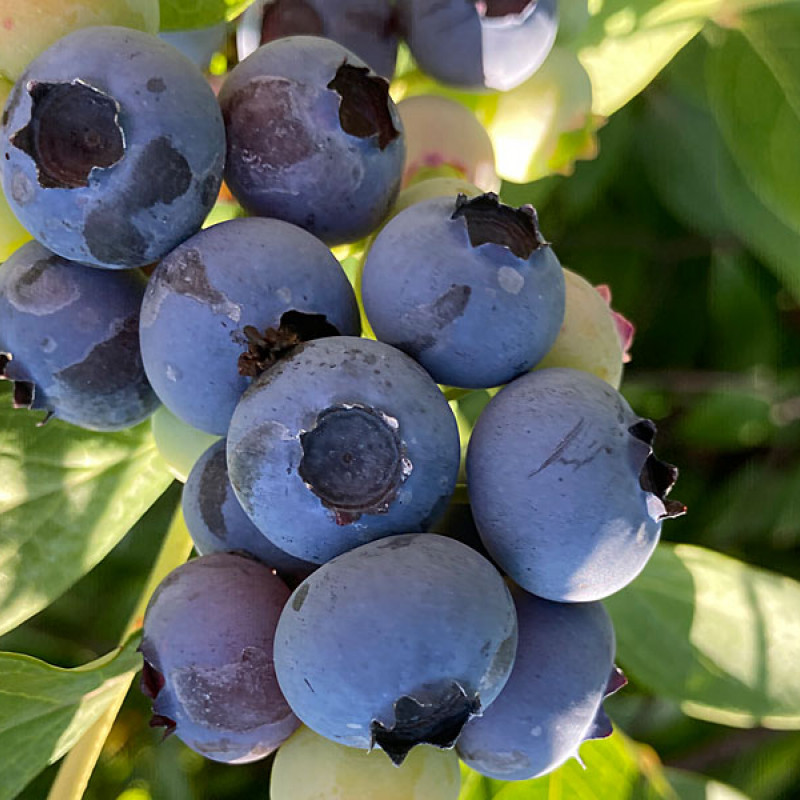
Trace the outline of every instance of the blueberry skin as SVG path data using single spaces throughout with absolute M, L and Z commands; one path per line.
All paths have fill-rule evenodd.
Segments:
M 244 394 L 232 417 L 227 439 L 229 476 L 239 501 L 254 523 L 275 545 L 298 558 L 318 564 L 366 542 L 407 530 L 426 530 L 444 510 L 455 486 L 459 463 L 459 441 L 457 425 L 446 399 L 424 370 L 398 350 L 372 340 L 349 337 L 332 337 L 309 342 L 260 376 Z M 300 475 L 305 455 L 302 435 L 317 428 L 326 409 L 349 406 L 374 409 L 379 415 L 396 421 L 394 430 L 402 442 L 405 476 L 383 509 L 350 515 L 331 509 Z M 344 464 L 330 470 L 340 475 L 348 469 Z
M 516 5 L 519 13 L 494 16 L 481 16 L 473 0 L 449 0 L 433 3 L 428 0 L 398 0 L 400 26 L 415 59 L 423 70 L 440 82 L 469 90 L 493 89 L 507 91 L 521 84 L 541 66 L 554 44 L 558 28 L 558 0 L 533 0 L 529 2 L 503 3 L 506 7 Z M 487 6 L 495 5 L 493 0 L 488 0 Z
M 500 780 L 526 780 L 550 772 L 571 757 L 577 757 L 580 744 L 587 739 L 611 733 L 610 723 L 602 710 L 602 704 L 613 668 L 615 641 L 613 626 L 605 608 L 598 602 L 571 604 L 555 603 L 530 595 L 515 587 L 512 592 L 518 619 L 519 636 L 516 659 L 509 679 L 501 693 L 481 717 L 468 721 L 460 737 L 457 747 L 459 755 L 466 764 L 483 775 Z
M 156 589 L 146 611 L 140 648 L 145 661 L 141 689 L 153 699 L 153 725 L 162 725 L 203 757 L 227 763 L 245 763 L 262 758 L 277 748 L 299 725 L 276 682 L 273 661 L 274 636 L 279 616 L 290 594 L 285 584 L 265 565 L 240 555 L 217 553 L 193 559 L 171 572 Z
M 481 710 L 491 705 L 510 675 L 517 644 L 517 627 L 513 602 L 502 577 L 485 559 L 463 544 L 437 534 L 404 534 L 364 545 L 323 565 L 296 589 L 281 616 L 275 636 L 275 667 L 280 687 L 298 717 L 318 734 L 343 744 L 364 749 L 373 746 L 376 731 L 373 720 L 390 729 L 402 716 L 395 704 L 403 696 L 430 703 L 429 710 L 435 714 L 442 689 L 458 682 L 469 699 L 477 696 Z
M 643 487 L 648 468 L 667 467 L 654 459 L 650 445 L 633 432 L 646 425 L 654 433 L 653 424 L 637 416 L 619 393 L 601 379 L 586 372 L 565 368 L 550 368 L 527 374 L 510 383 L 489 402 L 473 429 L 466 461 L 467 477 L 474 520 L 485 545 L 501 569 L 526 590 L 553 601 L 580 602 L 601 599 L 621 589 L 638 575 L 655 549 L 670 502 Z
M 284 313 L 291 310 L 322 315 L 342 334 L 359 335 L 360 319 L 354 292 L 342 268 L 328 248 L 306 231 L 279 220 L 247 218 L 223 222 L 198 232 L 164 258 L 151 276 L 142 306 L 140 333 L 143 359 L 149 379 L 160 399 L 177 417 L 206 432 L 225 436 L 235 406 L 251 379 L 239 373 L 238 356 L 248 349 L 244 329 L 248 324 L 260 330 L 278 327 Z
M 296 585 L 314 571 L 316 565 L 296 559 L 271 543 L 255 526 L 243 510 L 233 491 L 228 477 L 225 440 L 218 440 L 197 460 L 188 477 L 182 492 L 182 510 L 186 524 L 198 554 L 203 555 L 215 552 L 228 552 L 239 551 L 250 555 L 276 571 L 290 585 Z
M 54 416 L 86 429 L 102 431 L 120 430 L 141 422 L 158 407 L 159 401 L 146 379 L 138 344 L 139 311 L 146 281 L 138 270 L 117 273 L 97 269 L 61 258 L 34 240 L 15 252 L 0 268 L 0 353 L 10 354 L 11 358 L 0 371 L 3 377 L 17 382 L 18 390 L 33 385 L 33 398 L 18 404 L 46 410 Z
M 65 36 L 31 63 L 12 91 L 4 113 L 0 148 L 3 152 L 3 186 L 10 205 L 25 227 L 41 242 L 64 257 L 111 269 L 143 266 L 155 261 L 197 230 L 214 203 L 220 186 L 225 152 L 224 127 L 215 96 L 200 70 L 176 49 L 156 37 L 130 29 L 106 26 L 85 28 Z M 36 161 L 20 146 L 34 107 L 30 86 L 72 84 L 73 89 L 87 84 L 118 104 L 118 125 L 105 116 L 104 121 L 116 131 L 117 143 L 123 145 L 120 158 L 106 167 L 95 166 L 87 173 L 85 185 L 40 179 Z
M 548 245 L 542 243 L 526 258 L 517 257 L 508 247 L 492 242 L 472 246 L 465 217 L 452 218 L 457 202 L 451 197 L 438 197 L 416 203 L 392 218 L 376 237 L 368 253 L 362 277 L 362 297 L 365 311 L 377 338 L 406 352 L 420 362 L 438 383 L 469 388 L 486 388 L 503 384 L 534 366 L 549 351 L 559 332 L 565 309 L 565 281 L 559 261 Z
M 359 240 L 374 230 L 388 214 L 399 191 L 405 156 L 405 147 L 400 118 L 388 94 L 388 83 L 369 70 L 363 61 L 335 42 L 317 37 L 291 36 L 262 45 L 230 72 L 218 96 L 225 120 L 228 145 L 225 180 L 236 198 L 250 214 L 284 219 L 306 229 L 330 245 Z M 342 68 L 366 70 L 347 103 L 337 89 L 328 87 Z M 350 109 L 349 118 L 361 135 L 345 132 L 340 115 Z
M 392 22 L 392 4 L 387 0 L 256 0 L 243 14 L 237 29 L 237 50 L 241 61 L 261 44 L 289 35 L 307 35 L 320 36 L 337 42 L 358 56 L 379 74 L 391 80 L 396 66 L 398 38 Z

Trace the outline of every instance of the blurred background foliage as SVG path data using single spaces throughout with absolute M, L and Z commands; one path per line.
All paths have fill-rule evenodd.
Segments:
M 577 162 L 570 175 L 552 175 L 528 184 L 503 184 L 502 198 L 511 204 L 534 203 L 544 232 L 564 265 L 613 290 L 613 306 L 636 324 L 636 338 L 621 390 L 635 409 L 658 423 L 658 456 L 680 466 L 681 476 L 673 494 L 690 508 L 687 516 L 664 526 L 666 541 L 705 546 L 800 581 L 800 214 L 800 93 L 784 92 L 795 115 L 777 116 L 773 75 L 800 62 L 774 63 L 786 50 L 764 50 L 765 43 L 797 31 L 798 7 L 788 4 L 769 16 L 760 11 L 729 28 L 716 25 L 680 28 L 687 44 L 646 89 L 606 119 L 596 134 L 597 158 Z M 729 785 L 754 800 L 789 800 L 800 796 L 800 731 L 731 728 L 687 716 L 676 703 L 632 683 L 606 704 L 612 719 L 629 737 L 653 749 L 642 751 L 670 768 L 695 771 Z M 64 667 L 81 665 L 113 649 L 136 603 L 181 494 L 175 482 L 106 558 L 49 607 L 0 639 L 1 650 L 23 652 Z M 90 800 L 194 800 L 198 798 L 267 798 L 270 760 L 233 768 L 208 761 L 148 728 L 149 702 L 137 691 L 131 691 L 103 749 L 85 796 Z M 736 797 L 669 771 L 677 797 Z M 25 800 L 45 798 L 57 767 L 43 771 L 19 796 Z M 799 70 L 788 84 L 798 89 Z

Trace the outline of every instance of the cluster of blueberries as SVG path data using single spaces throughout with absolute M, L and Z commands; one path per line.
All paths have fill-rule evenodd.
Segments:
M 678 471 L 653 456 L 654 425 L 636 415 L 615 388 L 592 374 L 569 368 L 534 369 L 555 343 L 565 317 L 565 273 L 540 231 L 534 209 L 506 207 L 493 193 L 431 197 L 390 216 L 404 170 L 405 134 L 385 80 L 351 52 L 329 39 L 295 35 L 262 45 L 232 70 L 216 98 L 200 71 L 167 43 L 134 31 L 106 26 L 71 33 L 34 61 L 14 88 L 2 117 L 3 186 L 13 210 L 35 237 L 0 268 L 0 373 L 14 382 L 14 402 L 93 430 L 116 430 L 137 424 L 163 404 L 188 425 L 222 438 L 197 461 L 185 485 L 182 510 L 200 556 L 171 573 L 155 591 L 144 622 L 142 687 L 153 699 L 154 721 L 209 758 L 236 764 L 266 756 L 303 724 L 340 746 L 382 750 L 397 765 L 421 742 L 452 749 L 483 775 L 512 780 L 542 775 L 574 755 L 583 740 L 612 732 L 601 701 L 625 681 L 614 665 L 614 629 L 600 601 L 635 578 L 656 546 L 662 521 L 684 510 L 667 497 Z M 437 384 L 468 389 L 504 386 L 476 422 L 465 457 L 452 408 Z M 359 298 L 376 339 L 363 338 L 358 298 L 329 246 L 374 236 L 362 269 Z M 222 177 L 248 215 L 200 229 L 219 193 Z M 474 524 L 446 513 L 460 477 L 467 485 Z

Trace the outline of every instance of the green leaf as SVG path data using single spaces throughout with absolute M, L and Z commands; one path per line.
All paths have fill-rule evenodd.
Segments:
M 717 0 L 664 0 L 657 2 L 650 0 L 600 0 L 589 4 L 593 14 L 587 26 L 571 46 L 575 47 L 580 60 L 590 76 L 593 90 L 593 112 L 605 116 L 611 115 L 643 90 L 670 61 L 702 28 L 708 17 L 718 6 Z
M 37 773 L 63 756 L 115 699 L 118 685 L 126 686 L 131 674 L 140 668 L 141 658 L 136 651 L 140 639 L 137 635 L 122 648 L 91 663 L 75 669 L 62 669 L 25 655 L 0 652 L 0 776 L 0 800 L 11 800 Z
M 0 564 L 0 633 L 6 632 L 39 611 L 100 562 L 173 480 L 154 446 L 148 422 L 119 433 L 93 433 L 53 419 L 40 429 L 34 425 L 39 415 L 11 408 L 9 386 L 0 387 Z
M 723 146 L 717 152 L 717 179 L 718 193 L 734 234 L 745 242 L 782 283 L 790 294 L 800 303 L 800 259 L 796 256 L 800 250 L 800 229 L 794 229 L 772 212 L 746 184 L 743 172 L 737 168 L 727 148 Z
M 721 548 L 751 545 L 781 551 L 791 550 L 800 544 L 800 462 L 786 463 L 784 459 L 754 458 L 733 474 L 707 502 L 713 521 L 704 534 L 704 542 Z
M 717 239 L 732 236 L 746 244 L 776 276 L 794 297 L 800 300 L 800 233 L 776 216 L 753 191 L 732 156 L 711 113 L 701 98 L 683 96 L 679 86 L 670 94 L 650 92 L 639 142 L 653 186 L 672 213 L 685 224 Z M 697 48 L 697 59 L 688 64 L 689 78 L 703 68 L 706 56 L 703 48 Z
M 483 776 L 470 768 L 462 762 L 460 762 L 461 776 L 461 788 L 458 800 L 490 800 L 500 791 L 508 785 L 508 782 L 498 781 Z
M 715 369 L 737 371 L 757 366 L 774 365 L 778 363 L 778 323 L 775 312 L 774 287 L 764 288 L 766 274 L 759 269 L 744 250 L 721 247 L 714 250 L 710 267 L 708 300 L 712 331 Z M 747 320 L 747 325 L 742 325 L 742 320 Z
M 751 448 L 765 444 L 772 434 L 774 429 L 770 417 L 771 405 L 763 396 L 731 388 L 707 394 L 693 402 L 686 415 L 681 418 L 677 427 L 677 436 L 688 448 L 736 452 L 744 448 Z
M 676 769 L 667 769 L 665 772 L 670 783 L 681 800 L 748 800 L 747 796 L 732 787 L 699 774 Z
M 703 27 L 709 19 L 718 19 L 728 25 L 748 9 L 782 3 L 786 0 L 659 0 L 589 0 L 590 20 L 575 39 L 567 43 L 575 50 L 591 78 L 594 93 L 593 112 L 605 116 L 612 114 L 641 92 L 670 61 Z M 791 34 L 785 34 L 785 41 L 791 45 Z
M 254 0 L 160 0 L 160 30 L 165 31 L 173 31 L 188 30 L 213 26 L 226 20 L 234 19 L 251 4 Z
M 642 800 L 646 798 L 670 800 L 678 800 L 662 773 L 656 760 L 644 749 L 627 740 L 621 733 L 617 732 L 607 739 L 585 742 L 580 749 L 581 763 L 572 759 L 550 774 L 529 781 L 504 782 L 485 779 L 467 767 L 462 767 L 462 789 L 458 800 L 608 800 Z
M 718 147 L 724 147 L 714 121 L 706 107 L 688 102 L 674 93 L 666 93 L 655 90 L 647 94 L 647 105 L 642 123 L 639 143 L 650 180 L 662 200 L 676 218 L 689 227 L 714 238 L 730 234 L 730 223 L 724 211 L 718 187 Z
M 754 12 L 742 22 L 742 32 L 731 31 L 726 34 L 723 44 L 714 51 L 708 63 L 707 78 L 711 105 L 723 136 L 746 181 L 766 207 L 794 231 L 800 232 L 800 194 L 796 191 L 800 181 L 800 161 L 797 157 L 797 143 L 800 138 L 800 52 L 796 44 L 800 39 L 800 8 L 796 3 Z
M 800 728 L 800 672 L 795 668 L 800 658 L 800 583 L 697 546 L 660 544 L 643 573 L 624 590 L 604 600 L 616 625 L 618 661 L 631 678 L 654 693 L 678 701 L 686 714 L 713 722 L 741 727 L 760 725 L 780 729 Z

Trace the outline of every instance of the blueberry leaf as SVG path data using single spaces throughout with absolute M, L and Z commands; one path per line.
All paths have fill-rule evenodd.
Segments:
M 727 31 L 722 45 L 715 50 L 707 65 L 707 81 L 711 106 L 723 137 L 746 182 L 767 209 L 792 230 L 800 233 L 800 199 L 796 190 L 800 179 L 800 162 L 791 156 L 800 137 L 800 57 L 796 45 L 800 32 L 800 10 L 794 3 L 758 11 L 744 18 L 741 24 L 742 32 Z M 758 108 L 758 114 L 751 115 L 752 108 Z
M 209 27 L 227 20 L 233 19 L 251 4 L 253 0 L 196 0 L 188 3 L 184 0 L 160 0 L 160 30 L 167 31 L 190 30 L 200 28 Z
M 0 652 L 0 772 L 4 776 L 0 786 L 0 800 L 11 800 L 42 769 L 64 755 L 115 699 L 120 685 L 126 686 L 133 672 L 139 668 L 142 659 L 136 651 L 140 638 L 136 635 L 121 648 L 95 661 L 74 669 L 62 669 L 25 655 Z
M 697 546 L 661 544 L 640 576 L 625 589 L 604 601 L 614 621 L 617 638 L 617 661 L 633 682 L 663 697 L 677 701 L 685 713 L 696 718 L 737 727 L 761 726 L 778 729 L 800 728 L 800 675 L 795 666 L 800 658 L 800 640 L 795 633 L 800 627 L 800 583 Z
M 590 20 L 583 32 L 571 45 L 591 78 L 593 93 L 592 111 L 607 117 L 623 106 L 645 88 L 671 60 L 702 28 L 709 12 L 716 4 L 701 0 L 665 0 L 655 3 L 644 0 L 632 0 L 632 2 L 606 2 Z
M 703 775 L 678 769 L 672 768 L 665 770 L 668 780 L 678 795 L 683 800 L 749 800 L 744 794 L 730 786 L 709 778 Z
M 539 778 L 525 781 L 507 782 L 486 779 L 462 764 L 462 788 L 459 800 L 584 800 L 611 798 L 615 800 L 638 800 L 642 798 L 677 800 L 658 763 L 649 754 L 618 731 L 606 739 L 585 742 L 580 748 L 580 758 L 583 764 L 572 758 L 555 771 Z
M 685 224 L 713 238 L 736 237 L 752 250 L 796 298 L 800 298 L 800 269 L 796 255 L 800 246 L 800 232 L 779 218 L 759 197 L 745 179 L 746 169 L 739 169 L 703 96 L 691 98 L 677 84 L 670 87 L 678 91 L 649 93 L 641 140 L 643 159 L 653 185 L 664 204 Z M 697 85 L 695 75 L 705 67 L 706 51 L 699 40 L 684 52 L 691 57 L 685 68 L 687 85 Z
M 152 441 L 149 422 L 119 433 L 93 433 L 53 419 L 41 428 L 35 426 L 42 413 L 12 410 L 8 384 L 0 387 L 0 526 L 0 634 L 10 630 L 45 607 L 103 559 L 173 480 Z

